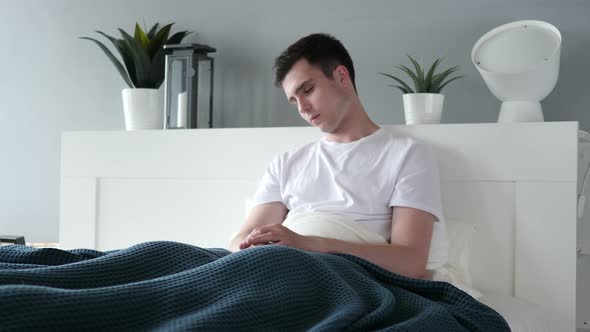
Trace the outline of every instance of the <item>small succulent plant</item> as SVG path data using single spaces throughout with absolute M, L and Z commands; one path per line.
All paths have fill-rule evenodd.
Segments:
M 414 84 L 414 89 L 411 88 L 410 85 L 397 77 L 386 73 L 379 73 L 394 80 L 400 85 L 388 85 L 397 88 L 405 94 L 416 93 L 441 93 L 441 90 L 449 83 L 462 77 L 460 76 L 449 78 L 449 75 L 457 71 L 459 67 L 457 65 L 439 73 L 435 73 L 437 66 L 442 62 L 442 58 L 438 58 L 431 66 L 426 74 L 422 67 L 415 59 L 410 56 L 408 56 L 413 65 L 415 72 L 406 66 L 402 65 L 395 66 L 399 69 L 406 73 L 412 80 Z
M 88 37 L 79 37 L 82 39 L 90 40 L 97 44 L 112 62 L 124 80 L 130 88 L 147 88 L 158 89 L 161 85 L 164 79 L 165 69 L 165 51 L 162 46 L 169 44 L 178 44 L 191 32 L 187 31 L 178 32 L 169 37 L 173 23 L 163 26 L 160 30 L 157 22 L 146 34 L 137 22 L 133 36 L 119 28 L 122 38 L 118 39 L 108 35 L 101 31 L 95 31 L 109 40 L 114 46 L 123 60 L 123 64 L 114 55 L 103 43 L 96 39 Z

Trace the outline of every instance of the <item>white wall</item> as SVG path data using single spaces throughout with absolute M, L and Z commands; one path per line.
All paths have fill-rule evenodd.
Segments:
M 491 122 L 496 121 L 499 103 L 490 93 L 469 59 L 472 46 L 481 35 L 498 25 L 519 19 L 539 19 L 554 23 L 561 31 L 564 39 L 560 79 L 554 91 L 543 103 L 546 120 L 580 120 L 583 128 L 590 128 L 587 78 L 590 74 L 587 54 L 590 49 L 590 1 L 578 0 L 558 1 L 487 1 L 483 0 L 417 1 L 346 1 L 200 0 L 143 1 L 37 0 L 12 1 L 0 0 L 0 40 L 3 46 L 0 55 L 0 123 L 4 126 L 0 133 L 0 234 L 23 234 L 31 241 L 57 241 L 59 210 L 59 154 L 60 132 L 72 130 L 120 130 L 124 128 L 120 92 L 125 85 L 112 65 L 97 47 L 79 36 L 96 36 L 94 29 L 115 35 L 117 26 L 131 31 L 135 21 L 146 24 L 176 22 L 175 31 L 186 29 L 196 31 L 187 40 L 216 46 L 216 87 L 214 125 L 219 127 L 282 126 L 306 125 L 287 103 L 281 91 L 272 85 L 272 60 L 287 46 L 298 38 L 313 32 L 330 32 L 342 40 L 352 54 L 357 70 L 357 85 L 367 111 L 379 123 L 394 124 L 403 122 L 401 95 L 386 86 L 389 82 L 376 73 L 380 71 L 394 72 L 394 64 L 406 63 L 405 54 L 414 54 L 430 64 L 436 57 L 445 56 L 445 66 L 460 65 L 465 78 L 446 88 L 445 108 L 442 121 L 446 123 L 469 122 Z

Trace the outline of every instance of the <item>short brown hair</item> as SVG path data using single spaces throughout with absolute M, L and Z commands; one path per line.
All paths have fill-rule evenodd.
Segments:
M 328 34 L 322 33 L 317 33 L 306 36 L 300 39 L 291 45 L 276 58 L 273 69 L 275 74 L 275 85 L 280 86 L 287 74 L 295 63 L 301 59 L 306 59 L 311 65 L 319 67 L 327 78 L 333 79 L 333 70 L 339 65 L 345 66 L 349 72 L 351 80 L 356 91 L 354 67 L 353 62 L 348 52 L 339 40 Z

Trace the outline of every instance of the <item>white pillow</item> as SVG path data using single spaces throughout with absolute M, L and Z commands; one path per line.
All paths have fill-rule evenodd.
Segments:
M 438 269 L 442 267 L 448 262 L 449 252 L 449 243 L 447 231 L 446 220 L 439 220 L 433 224 L 433 231 L 431 240 L 428 260 L 426 270 L 434 270 Z
M 448 222 L 449 246 L 449 252 L 448 265 L 455 268 L 462 276 L 466 284 L 470 286 L 472 285 L 472 280 L 470 272 L 470 260 L 473 237 L 476 231 L 476 228 L 474 224 L 464 222 L 456 220 L 452 220 Z
M 470 271 L 470 258 L 473 236 L 476 230 L 476 225 L 456 220 L 448 220 L 447 218 L 446 223 L 449 248 L 448 261 L 441 267 L 430 271 L 432 280 L 448 282 L 469 294 L 475 298 L 479 298 L 483 295 L 477 290 L 472 287 L 472 279 Z
M 308 213 L 291 214 L 283 223 L 284 226 L 296 233 L 306 236 L 317 236 L 335 239 L 353 243 L 362 243 L 387 244 L 387 240 L 380 235 L 368 229 L 364 226 L 348 216 L 334 213 L 314 212 Z

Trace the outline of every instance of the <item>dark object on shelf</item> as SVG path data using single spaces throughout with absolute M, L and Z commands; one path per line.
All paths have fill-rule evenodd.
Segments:
M 164 92 L 165 104 L 164 129 L 172 129 L 213 128 L 213 90 L 214 68 L 214 58 L 207 55 L 216 51 L 216 49 L 207 45 L 190 43 L 188 44 L 168 44 L 163 46 L 167 52 L 165 59 L 165 87 Z
M 0 245 L 14 244 L 25 245 L 25 240 L 24 236 L 1 235 L 0 235 Z

